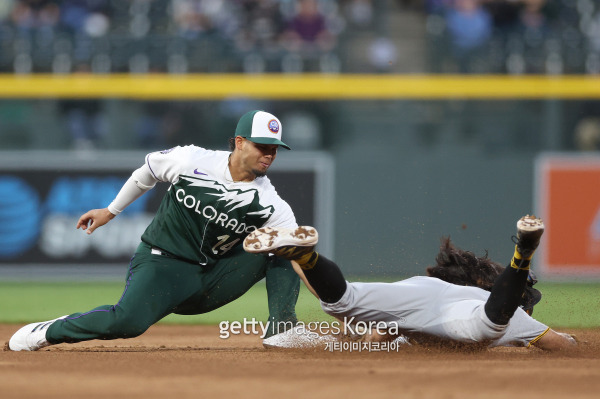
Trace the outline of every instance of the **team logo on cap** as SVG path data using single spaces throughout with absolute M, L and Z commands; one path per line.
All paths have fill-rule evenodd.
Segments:
M 269 131 L 277 135 L 280 129 L 278 121 L 274 119 L 273 119 L 268 122 L 268 127 Z

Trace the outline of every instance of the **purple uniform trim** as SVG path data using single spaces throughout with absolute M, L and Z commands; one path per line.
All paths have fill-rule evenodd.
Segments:
M 107 312 L 114 311 L 117 306 L 119 306 L 120 303 L 124 297 L 127 291 L 131 281 L 133 273 L 132 270 L 132 262 L 135 257 L 135 254 L 131 259 L 129 265 L 129 276 L 127 280 L 125 288 L 123 293 L 117 304 L 111 306 L 110 309 L 104 310 L 103 309 L 88 311 L 90 312 L 83 313 L 76 317 L 67 317 L 62 320 L 75 320 L 89 314 L 97 312 Z
M 146 164 L 148 165 L 151 172 L 154 177 L 157 181 L 161 181 L 162 183 L 162 180 L 157 177 L 153 171 L 151 166 L 149 162 L 149 156 L 152 154 L 148 154 L 146 157 Z

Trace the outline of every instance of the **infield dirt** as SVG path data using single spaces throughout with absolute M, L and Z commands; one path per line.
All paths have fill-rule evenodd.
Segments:
M 0 351 L 0 398 L 188 398 L 273 398 L 296 397 L 325 398 L 528 398 L 597 398 L 600 391 L 600 330 L 566 330 L 577 335 L 580 341 L 579 347 L 571 352 L 546 353 L 536 349 L 506 348 L 480 351 L 463 351 L 428 347 L 402 347 L 396 352 L 330 352 L 322 349 L 283 351 L 265 350 L 256 335 L 239 335 L 220 340 L 217 326 L 187 326 L 155 325 L 140 337 L 133 339 L 56 345 L 36 352 L 20 352 Z M 0 325 L 0 341 L 7 341 L 19 325 Z

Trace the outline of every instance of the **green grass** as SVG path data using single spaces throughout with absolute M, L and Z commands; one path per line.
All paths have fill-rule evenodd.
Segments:
M 540 321 L 552 327 L 563 327 L 586 328 L 600 327 L 600 284 L 596 283 L 540 283 L 535 286 L 543 293 L 542 301 L 535 306 L 533 316 Z
M 99 305 L 116 303 L 120 298 L 123 287 L 122 283 L 99 283 L 79 282 L 57 283 L 53 282 L 35 283 L 0 283 L 0 323 L 23 323 L 44 320 L 71 313 L 89 310 Z M 589 328 L 600 327 L 600 284 L 539 283 L 537 287 L 543 292 L 543 299 L 535 308 L 534 315 L 537 319 L 553 327 Z M 232 321 L 246 319 L 266 320 L 268 315 L 265 283 L 259 283 L 241 298 L 215 311 L 203 315 L 189 316 L 170 315 L 161 321 L 162 323 L 183 324 L 216 324 L 225 320 Z M 317 301 L 303 286 L 296 310 L 300 319 L 307 321 L 332 320 L 321 311 Z
M 26 282 L 22 283 L 0 282 L 0 323 L 23 323 L 44 320 L 72 313 L 86 311 L 98 306 L 115 304 L 119 299 L 122 293 L 123 283 L 62 282 Z M 215 311 L 201 315 L 190 316 L 170 315 L 163 319 L 161 323 L 186 324 L 204 324 L 215 325 L 224 320 L 232 321 L 246 319 L 266 320 L 268 316 L 266 289 L 264 281 L 256 285 L 241 298 Z M 303 320 L 329 320 L 328 316 L 323 313 L 317 300 L 302 286 L 296 310 Z

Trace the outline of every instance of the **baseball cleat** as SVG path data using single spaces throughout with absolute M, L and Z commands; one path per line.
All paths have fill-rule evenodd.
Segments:
M 10 339 L 8 345 L 10 350 L 15 351 L 35 351 L 44 347 L 51 345 L 46 339 L 46 334 L 48 327 L 56 321 L 68 317 L 66 315 L 59 318 L 47 321 L 28 324 L 17 331 Z
M 335 337 L 331 335 L 321 335 L 308 329 L 303 325 L 298 325 L 284 332 L 272 336 L 263 340 L 263 346 L 268 349 L 305 349 L 325 347 L 326 343 L 336 341 Z
M 268 227 L 255 230 L 246 237 L 243 244 L 244 250 L 250 253 L 269 253 L 290 260 L 295 260 L 305 255 L 314 251 L 314 248 L 318 241 L 318 233 L 315 228 L 308 226 L 301 226 L 293 229 L 281 228 L 272 228 Z
M 518 253 L 525 259 L 530 259 L 538 246 L 545 227 L 543 221 L 533 215 L 526 215 L 517 222 L 517 228 L 516 245 Z

